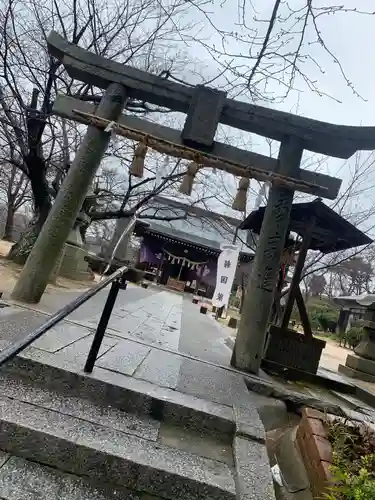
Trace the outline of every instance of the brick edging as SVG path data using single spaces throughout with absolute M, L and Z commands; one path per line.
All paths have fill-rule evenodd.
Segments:
M 330 467 L 332 462 L 332 449 L 323 423 L 326 419 L 325 415 L 320 411 L 310 408 L 304 408 L 302 411 L 302 418 L 298 427 L 296 437 L 296 441 L 303 460 L 310 483 L 312 492 L 315 498 L 320 498 L 330 484 L 332 484 L 332 475 L 330 471 Z

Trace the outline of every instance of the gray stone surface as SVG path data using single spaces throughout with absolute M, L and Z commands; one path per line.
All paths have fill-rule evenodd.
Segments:
M 0 497 L 6 500 L 118 500 L 121 498 L 129 500 L 144 500 L 140 495 L 120 487 L 115 488 L 108 485 L 95 485 L 84 479 L 70 474 L 62 473 L 48 467 L 38 464 L 16 457 L 11 457 L 5 465 L 0 470 Z
M 275 500 L 275 495 L 269 461 L 266 448 L 264 444 L 249 440 L 239 437 L 235 437 L 233 445 L 236 474 L 237 500 Z
M 257 410 L 256 406 L 250 407 L 245 407 L 239 404 L 235 404 L 233 407 L 236 425 L 236 435 L 239 437 L 243 437 L 253 439 L 263 443 L 265 442 L 266 435 L 265 434 L 265 430 L 259 414 Z
M 182 297 L 165 291 L 158 293 L 150 294 L 140 300 L 127 303 L 126 299 L 127 295 L 120 296 L 110 319 L 108 326 L 108 331 L 112 332 L 116 335 L 128 339 L 133 339 L 154 346 L 162 346 L 168 349 L 177 350 L 180 336 L 182 307 Z M 88 317 L 83 320 L 85 325 L 92 327 L 98 323 L 100 315 L 96 313 L 94 316 Z M 133 294 L 133 289 L 130 288 L 128 294 Z
M 275 453 L 277 460 L 277 462 L 281 470 L 284 482 L 287 487 L 286 489 L 291 492 L 306 491 L 307 498 L 311 498 L 310 485 L 303 462 L 296 445 L 296 433 L 297 427 L 294 427 L 283 432 L 276 445 Z
M 84 201 L 88 189 L 91 184 L 102 157 L 108 146 L 111 135 L 96 127 L 89 126 L 73 160 L 68 172 L 54 202 L 50 212 L 31 251 L 28 259 L 12 292 L 13 299 L 31 303 L 38 303 L 44 292 L 51 274 L 55 267 L 62 250 Z M 119 84 L 113 83 L 108 86 L 101 99 L 96 112 L 99 116 L 115 121 L 121 113 L 126 100 L 126 89 Z
M 87 328 L 72 324 L 65 321 L 60 323 L 48 331 L 39 339 L 33 343 L 33 347 L 50 352 L 56 352 L 78 340 L 88 336 L 91 332 Z
M 282 401 L 271 397 L 267 397 L 260 394 L 249 392 L 248 396 L 249 398 L 249 408 L 256 408 L 259 414 L 263 426 L 266 431 L 287 425 L 289 420 L 286 404 Z
M 92 320 L 95 316 L 99 318 L 109 291 L 109 287 L 106 288 L 93 297 L 68 316 L 68 320 L 78 321 L 85 320 Z M 69 303 L 81 294 L 81 290 L 73 290 L 60 291 L 54 290 L 53 294 L 46 292 L 43 296 L 41 301 L 37 307 L 49 313 L 52 313 Z M 157 289 L 148 289 L 146 290 L 129 283 L 127 290 L 120 290 L 117 298 L 115 310 L 119 310 L 123 307 L 139 301 L 144 300 L 161 292 Z
M 340 373 L 348 377 L 358 379 L 366 382 L 375 383 L 375 375 L 372 375 L 368 373 L 363 372 L 345 365 L 340 364 L 338 369 Z
M 3 396 L 7 396 L 15 399 L 87 421 L 100 424 L 102 426 L 153 441 L 157 440 L 160 423 L 147 415 L 139 415 L 132 413 L 128 413 L 108 405 L 100 405 L 87 398 L 82 397 L 79 393 L 75 395 L 63 390 L 62 392 L 33 384 L 5 373 L 0 373 L 0 391 Z
M 359 356 L 348 354 L 346 361 L 346 366 L 347 366 L 358 371 L 367 373 L 371 375 L 375 376 L 375 361 L 368 359 L 359 357 Z
M 125 410 L 149 412 L 156 402 L 161 409 L 162 417 L 166 420 L 183 423 L 188 425 L 213 429 L 229 434 L 233 434 L 235 430 L 233 412 L 231 407 L 221 405 L 207 400 L 166 388 L 157 386 L 149 382 L 126 376 L 119 373 L 98 367 L 95 367 L 93 374 L 89 377 L 82 374 L 80 365 L 68 362 L 66 358 L 31 348 L 29 351 L 18 357 L 9 369 L 31 380 L 37 380 L 39 384 L 44 384 L 62 389 L 69 394 L 71 390 L 78 391 L 81 396 L 101 401 Z
M 0 450 L 0 468 L 9 460 L 10 456 L 9 454 Z
M 228 500 L 235 497 L 233 470 L 224 463 L 207 459 L 165 446 L 76 418 L 4 397 L 0 397 L 0 418 L 1 422 L 0 447 L 6 451 L 76 474 L 91 476 L 133 489 L 164 496 L 169 499 L 194 500 L 205 495 L 213 499 Z
M 159 433 L 159 440 L 162 444 L 207 458 L 223 462 L 233 467 L 232 436 L 227 435 L 217 432 L 209 431 L 202 429 L 196 429 L 178 425 L 173 425 L 164 422 L 161 425 Z
M 44 314 L 15 307 L 10 307 L 0 310 L 0 347 L 2 348 L 25 337 L 25 335 L 45 322 L 49 318 Z
M 75 244 L 71 244 L 68 240 L 64 246 L 63 255 L 59 266 L 58 267 L 58 274 L 69 279 L 82 280 L 87 280 L 89 281 L 93 279 L 93 275 L 89 269 L 88 262 L 84 259 L 88 256 L 88 252 L 85 249 L 81 248 Z M 73 234 L 79 233 L 76 229 Z
M 71 344 L 70 344 L 58 351 L 58 355 L 66 359 L 71 362 L 78 362 L 81 369 L 83 364 L 86 359 L 95 335 L 91 334 L 83 338 L 82 338 Z M 98 360 L 112 348 L 118 344 L 119 339 L 106 334 L 103 339 L 98 355 Z
M 242 375 L 238 373 L 208 364 L 193 360 L 185 359 L 181 365 L 180 376 L 176 389 L 182 392 L 195 395 L 201 398 L 230 406 L 239 403 L 245 405 L 248 398 L 248 392 Z
M 227 362 L 231 353 L 224 343 L 227 334 L 210 317 L 202 315 L 179 295 L 167 292 L 145 295 L 138 300 L 128 301 L 134 291 L 131 287 L 120 295 L 110 326 L 105 336 L 99 359 L 92 376 L 82 374 L 83 363 L 92 340 L 89 328 L 82 328 L 82 323 L 94 328 L 99 320 L 91 313 L 101 311 L 106 296 L 74 313 L 59 329 L 70 332 L 63 338 L 57 332 L 50 333 L 39 346 L 45 350 L 32 346 L 12 366 L 38 387 L 25 386 L 4 373 L 0 378 L 0 407 L 1 425 L 0 446 L 27 457 L 47 462 L 72 473 L 94 475 L 101 481 L 110 478 L 125 487 L 142 489 L 149 494 L 176 499 L 192 500 L 198 498 L 223 499 L 235 498 L 232 441 L 237 426 L 238 436 L 250 436 L 254 447 L 264 440 L 264 430 L 255 409 L 266 408 L 263 413 L 270 414 L 263 397 L 256 401 L 247 390 L 242 374 L 213 364 Z M 191 359 L 171 350 L 205 359 L 208 363 Z M 16 399 L 3 401 L 5 394 Z M 252 477 L 255 483 L 259 475 L 257 470 Z M 51 449 L 58 451 L 51 456 Z
M 126 375 L 132 375 L 137 368 L 147 356 L 150 351 L 150 348 L 127 340 L 123 340 L 117 344 L 97 361 L 97 366 L 119 372 Z
M 95 374 L 101 382 L 105 382 L 124 391 L 124 395 L 123 400 L 127 399 L 125 395 L 129 392 L 144 396 L 142 404 L 145 404 L 145 399 L 160 402 L 162 405 L 161 410 L 162 418 L 166 420 L 197 427 L 202 427 L 217 430 L 229 434 L 233 434 L 235 429 L 234 418 L 232 409 L 228 407 L 190 395 L 166 388 L 156 386 L 146 381 L 125 377 L 118 373 L 100 369 L 95 372 Z
M 281 257 L 283 252 L 293 200 L 294 191 L 283 186 L 273 184 L 269 191 L 269 195 L 257 244 L 257 251 L 252 267 L 253 269 L 248 283 L 243 305 L 241 321 L 238 329 L 232 361 L 235 367 L 258 375 L 263 354 L 267 327 L 276 289 Z M 278 160 L 278 174 L 293 177 L 298 173 L 303 151 L 303 143 L 300 138 L 285 135 L 280 145 Z
M 324 377 L 325 378 L 333 381 L 338 382 L 341 384 L 345 384 L 348 388 L 353 387 L 354 384 L 351 383 L 350 380 L 339 373 L 329 370 L 326 369 L 322 367 L 319 367 L 318 370 L 317 374 Z
M 208 315 L 203 315 L 199 313 L 199 307 L 191 302 L 191 298 L 186 298 L 183 303 L 183 307 L 181 321 L 181 333 L 179 341 L 178 350 L 182 353 L 204 360 L 214 363 L 229 366 L 231 351 L 226 345 L 226 340 L 229 335 L 225 327 L 223 327 Z
M 134 377 L 146 380 L 158 385 L 172 388 L 176 388 L 179 378 L 180 368 L 183 361 L 181 356 L 153 349 L 151 351 L 138 368 L 134 374 Z

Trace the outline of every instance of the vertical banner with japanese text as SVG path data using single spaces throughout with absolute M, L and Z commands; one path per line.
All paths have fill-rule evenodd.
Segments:
M 236 272 L 239 255 L 239 249 L 236 245 L 230 244 L 221 244 L 221 253 L 218 258 L 217 265 L 216 286 L 212 301 L 212 305 L 218 307 L 227 306 Z

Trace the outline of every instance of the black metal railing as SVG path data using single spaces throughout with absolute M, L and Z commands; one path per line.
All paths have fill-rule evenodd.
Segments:
M 95 364 L 108 323 L 120 289 L 126 289 L 127 285 L 124 276 L 129 267 L 124 266 L 120 268 L 55 313 L 43 324 L 34 331 L 29 334 L 23 339 L 9 346 L 0 353 L 0 367 L 12 359 L 35 341 L 41 337 L 49 330 L 66 317 L 73 312 L 107 286 L 111 283 L 111 286 L 94 337 L 84 368 L 84 372 L 91 373 Z

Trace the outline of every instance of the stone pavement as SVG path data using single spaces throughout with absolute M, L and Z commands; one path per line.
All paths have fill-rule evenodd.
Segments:
M 264 430 L 256 410 L 264 417 L 263 423 L 270 429 L 269 421 L 275 427 L 283 425 L 288 418 L 285 403 L 247 391 L 243 374 L 229 367 L 230 351 L 225 342 L 228 332 L 207 315 L 199 314 L 199 307 L 180 294 L 152 288 L 146 289 L 131 286 L 126 290 L 120 292 L 93 373 L 88 379 L 113 387 L 119 387 L 126 391 L 154 397 L 185 408 L 185 413 L 192 406 L 216 415 L 234 414 L 238 434 L 233 443 L 233 450 L 238 460 L 237 471 L 241 470 L 242 486 L 247 493 L 239 496 L 241 500 L 257 498 L 274 498 L 269 486 L 272 482 L 264 441 Z M 57 380 L 65 387 L 61 369 L 82 377 L 83 368 L 106 297 L 105 290 L 93 298 L 37 341 L 22 354 L 21 358 L 31 363 L 47 365 L 56 371 Z M 71 300 L 75 294 L 68 292 L 46 297 L 37 311 L 11 306 L 0 310 L 0 345 L 5 346 L 12 340 L 21 337 L 47 319 L 48 315 Z M 189 442 L 201 443 L 199 454 L 203 457 L 208 446 L 207 436 L 202 440 L 189 434 L 176 436 L 175 431 L 168 427 L 163 432 L 159 430 L 159 439 L 172 446 L 190 446 Z M 327 400 L 327 392 L 320 394 L 316 388 L 304 388 L 305 394 Z M 53 410 L 71 413 L 71 403 L 66 400 Z M 355 407 L 356 403 L 331 395 L 333 404 L 341 401 L 344 406 Z M 11 397 L 25 399 L 17 384 L 12 387 Z M 255 441 L 248 442 L 237 436 L 250 434 Z M 264 496 L 257 494 L 262 484 L 268 489 Z M 13 418 L 18 421 L 18 425 L 25 425 L 15 410 Z M 9 393 L 9 383 L 5 380 L 2 393 Z M 153 410 L 158 421 L 158 406 Z M 36 398 L 30 393 L 30 404 Z M 271 380 L 271 385 L 277 388 L 277 383 Z M 259 386 L 259 378 L 252 378 Z
M 7 430 L 0 439 L 0 449 L 39 463 L 48 464 L 66 471 L 85 475 L 93 453 L 96 458 L 108 454 L 121 465 L 130 462 L 141 472 L 136 476 L 142 484 L 134 485 L 122 475 L 115 479 L 120 485 L 142 490 L 164 498 L 193 499 L 191 491 L 198 487 L 196 498 L 206 498 L 251 500 L 255 499 L 274 500 L 272 480 L 265 442 L 265 432 L 256 409 L 268 399 L 248 392 L 243 374 L 229 368 L 230 351 L 225 344 L 226 331 L 221 331 L 209 316 L 201 315 L 198 307 L 178 293 L 130 288 L 120 292 L 92 376 L 84 375 L 82 371 L 106 295 L 95 298 L 48 332 L 20 355 L 10 366 L 10 379 L 6 370 L 0 373 L 0 425 Z M 3 310 L 8 319 L 0 320 L 0 332 L 5 345 L 13 334 L 6 327 L 11 317 L 13 333 L 20 324 L 24 336 L 26 326 L 33 327 L 47 318 L 48 313 L 40 311 L 65 302 L 55 295 L 54 304 L 42 304 L 39 311 L 26 310 L 13 305 Z M 163 471 L 171 485 L 185 480 L 190 492 L 164 493 L 168 483 L 163 480 L 163 488 L 158 490 L 157 481 L 148 479 L 152 471 Z M 81 456 L 78 470 L 75 459 L 66 456 L 63 463 L 57 461 L 64 443 Z M 133 417 L 128 413 L 114 414 L 117 404 L 122 411 L 141 410 L 141 417 Z M 276 410 L 286 417 L 285 405 L 276 401 Z M 18 472 L 23 466 L 14 457 L 8 458 Z M 196 430 L 210 429 L 199 435 L 191 426 L 195 422 Z M 82 391 L 86 400 L 77 399 L 77 392 Z M 0 467 L 0 496 L 2 496 L 2 473 Z M 13 379 L 20 372 L 25 381 Z M 152 417 L 152 421 L 146 425 L 143 419 Z M 118 442 L 109 439 L 106 434 L 115 436 Z M 39 443 L 45 443 L 48 438 L 48 446 L 40 447 Z M 229 431 L 229 441 L 222 440 Z M 25 466 L 29 472 L 32 468 L 28 462 Z M 53 447 L 57 450 L 55 455 L 50 452 Z M 212 488 L 203 495 L 204 488 Z M 32 439 L 38 444 L 31 447 Z M 106 478 L 113 479 L 106 471 Z
M 127 290 L 121 291 L 111 317 L 96 367 L 147 381 L 160 386 L 166 387 L 224 404 L 233 404 L 234 400 L 244 400 L 244 405 L 249 399 L 242 375 L 229 369 L 230 350 L 225 344 L 226 332 L 209 317 L 199 313 L 199 307 L 180 294 L 151 288 L 146 290 L 141 288 L 130 286 Z M 31 351 L 39 358 L 43 356 L 54 357 L 57 363 L 66 361 L 77 363 L 77 369 L 81 370 L 88 352 L 96 326 L 99 320 L 106 295 L 105 291 L 96 296 L 33 344 Z M 75 294 L 67 292 L 60 295 L 52 295 L 39 306 L 39 311 L 27 311 L 23 309 L 5 308 L 7 316 L 2 322 L 0 313 L 0 341 L 3 346 L 10 340 L 24 336 L 27 330 L 34 328 L 46 320 L 46 315 L 41 313 L 42 309 L 49 313 L 66 304 Z
M 190 299 L 179 294 L 152 287 L 145 289 L 130 285 L 127 290 L 120 291 L 107 330 L 95 371 L 104 370 L 124 376 L 147 381 L 158 386 L 164 387 L 230 406 L 239 401 L 241 405 L 252 406 L 259 403 L 259 397 L 248 392 L 243 381 L 243 375 L 229 366 L 231 351 L 226 345 L 228 330 L 220 325 L 209 315 L 200 314 L 198 305 L 192 304 Z M 51 362 L 61 365 L 74 363 L 78 371 L 82 371 L 107 294 L 104 290 L 35 342 L 29 352 L 38 359 L 46 358 Z M 29 331 L 45 321 L 47 317 L 42 310 L 50 314 L 73 299 L 78 293 L 65 292 L 58 294 L 46 295 L 36 311 L 11 307 L 0 310 L 0 346 L 5 346 L 12 340 L 22 338 Z M 330 371 L 322 370 L 328 377 L 341 377 Z M 305 389 L 310 396 L 312 391 Z

